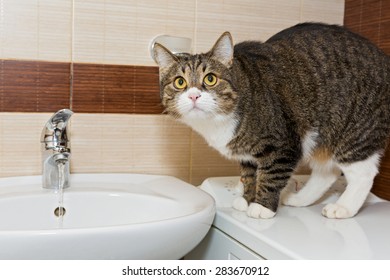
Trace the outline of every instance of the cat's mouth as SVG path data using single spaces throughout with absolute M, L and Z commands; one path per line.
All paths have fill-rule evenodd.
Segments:
M 191 107 L 190 111 L 200 111 L 205 112 L 205 110 L 201 108 L 201 107 L 196 104 L 193 104 L 192 109 Z
M 205 114 L 206 112 L 205 110 L 195 105 L 188 111 L 187 115 L 188 113 L 189 115 L 193 114 Z
M 189 107 L 187 111 L 185 114 L 182 114 L 187 118 L 194 119 L 205 118 L 210 113 L 203 108 L 195 104 L 193 104 L 190 109 Z

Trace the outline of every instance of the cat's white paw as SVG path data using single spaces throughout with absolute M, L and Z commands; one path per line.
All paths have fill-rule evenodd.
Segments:
M 249 217 L 256 218 L 264 218 L 266 219 L 274 217 L 276 213 L 261 205 L 257 203 L 251 203 L 248 208 L 247 210 L 247 214 Z
M 248 208 L 248 202 L 242 197 L 238 197 L 234 199 L 232 206 L 233 208 L 239 211 L 246 211 Z
M 307 204 L 299 197 L 298 193 L 286 193 L 281 197 L 281 201 L 283 205 L 298 207 L 307 206 Z
M 332 219 L 338 218 L 348 218 L 352 217 L 357 213 L 351 213 L 348 209 L 343 206 L 339 204 L 330 204 L 332 203 L 328 204 L 322 209 L 322 215 L 328 218 L 334 218 Z

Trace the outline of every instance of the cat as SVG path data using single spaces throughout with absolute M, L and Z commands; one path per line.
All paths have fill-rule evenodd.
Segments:
M 188 125 L 205 138 L 209 145 L 230 159 L 239 161 L 243 186 L 243 196 L 235 199 L 232 206 L 253 218 L 274 218 L 279 204 L 301 207 L 313 204 L 328 190 L 342 172 L 348 184 L 346 189 L 336 202 L 328 204 L 322 209 L 322 215 L 328 218 L 349 218 L 357 214 L 366 199 L 378 170 L 380 159 L 386 148 L 390 131 L 390 58 L 368 40 L 340 26 L 320 23 L 302 23 L 277 33 L 265 42 L 247 41 L 233 45 L 232 35 L 228 31 L 221 35 L 209 52 L 198 54 L 174 54 L 157 42 L 154 47 L 154 58 L 159 66 L 161 99 L 166 113 Z M 310 179 L 299 192 L 286 194 L 281 198 L 281 193 L 300 161 L 306 161 L 312 170 Z

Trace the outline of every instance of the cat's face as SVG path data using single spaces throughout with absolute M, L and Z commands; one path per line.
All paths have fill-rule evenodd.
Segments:
M 154 51 L 155 59 L 160 68 L 160 88 L 162 103 L 168 113 L 173 116 L 184 121 L 191 121 L 205 119 L 217 118 L 232 113 L 236 105 L 237 94 L 231 82 L 231 77 L 229 69 L 232 63 L 233 55 L 233 44 L 229 33 L 224 33 L 218 40 L 210 52 L 205 54 L 193 55 L 184 54 L 178 55 L 174 55 L 164 47 L 158 44 L 154 45 Z

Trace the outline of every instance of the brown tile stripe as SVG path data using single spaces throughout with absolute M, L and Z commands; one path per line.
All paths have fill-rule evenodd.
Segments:
M 151 114 L 160 114 L 163 110 L 160 104 L 158 77 L 158 67 L 136 66 L 110 65 L 90 64 L 74 64 L 73 94 L 72 107 L 75 112 L 94 113 L 128 113 Z
M 373 193 L 380 197 L 385 199 L 390 200 L 390 186 L 389 188 L 390 182 L 390 149 L 388 148 L 384 156 L 381 161 L 379 174 L 376 176 L 372 190 Z
M 71 108 L 74 112 L 87 113 L 110 113 L 161 114 L 162 108 L 160 103 L 157 67 L 73 63 L 73 80 L 71 76 L 71 63 L 32 61 L 0 60 L 0 112 L 53 112 L 62 108 Z
M 356 32 L 369 39 L 377 45 L 388 54 L 390 54 L 390 1 L 381 0 L 383 1 L 376 0 L 372 1 L 367 1 L 345 0 L 345 10 L 344 25 L 353 31 Z
M 70 95 L 70 76 L 69 71 L 70 67 L 65 63 L 58 63 L 35 61 L 26 61 L 0 60 L 0 111 L 5 112 L 39 112 L 54 111 L 62 107 L 69 107 Z

